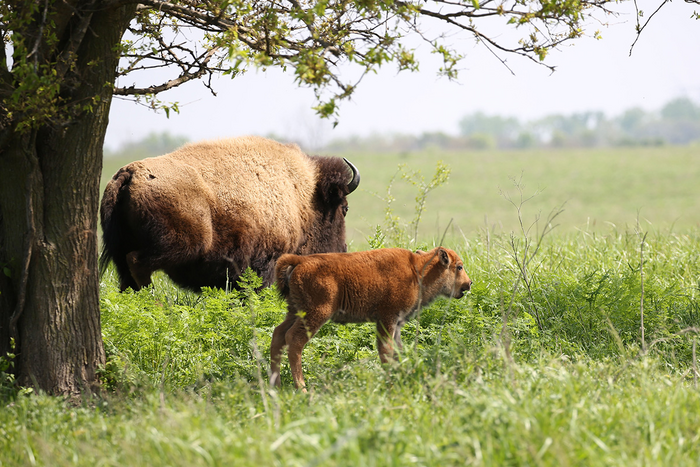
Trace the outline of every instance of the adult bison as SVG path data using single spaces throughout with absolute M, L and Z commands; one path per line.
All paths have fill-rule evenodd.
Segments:
M 273 283 L 275 262 L 284 253 L 304 254 L 346 251 L 344 218 L 348 209 L 346 196 L 356 189 L 361 175 L 351 163 L 341 158 L 308 156 L 295 145 L 285 145 L 260 137 L 241 137 L 189 144 L 169 154 L 134 162 L 120 169 L 106 187 L 101 205 L 101 223 L 103 231 L 103 250 L 100 261 L 103 272 L 110 260 L 115 263 L 122 291 L 129 287 L 135 290 L 150 284 L 153 271 L 163 270 L 180 286 L 195 290 L 205 286 L 224 287 L 229 283 L 235 286 L 239 274 L 249 266 L 263 277 L 264 286 Z

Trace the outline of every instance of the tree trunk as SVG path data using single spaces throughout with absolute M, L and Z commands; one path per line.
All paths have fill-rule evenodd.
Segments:
M 74 105 L 77 113 L 66 123 L 49 122 L 22 134 L 10 134 L 0 152 L 0 264 L 5 272 L 0 279 L 0 349 L 5 353 L 11 350 L 10 339 L 15 338 L 15 370 L 20 384 L 34 387 L 52 394 L 75 396 L 98 388 L 98 369 L 106 362 L 101 335 L 99 300 L 99 280 L 97 264 L 97 220 L 103 145 L 112 92 L 119 56 L 117 46 L 133 13 L 132 9 L 104 10 L 93 13 L 84 10 L 79 17 L 92 14 L 88 30 L 79 46 L 75 65 L 61 90 L 62 98 Z M 89 109 L 83 107 L 84 103 L 93 103 Z M 69 32 L 68 43 L 76 32 Z

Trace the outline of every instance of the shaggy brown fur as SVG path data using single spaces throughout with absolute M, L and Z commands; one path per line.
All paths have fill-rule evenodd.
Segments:
M 272 284 L 275 260 L 284 253 L 302 254 L 346 251 L 344 217 L 347 210 L 346 196 L 357 185 L 349 182 L 353 176 L 344 159 L 306 156 L 296 145 L 285 145 L 259 137 L 243 137 L 189 144 L 170 154 L 134 162 L 120 169 L 106 187 L 101 206 L 103 237 L 102 270 L 113 259 L 120 278 L 120 288 L 137 290 L 151 283 L 151 273 L 161 268 L 179 285 L 195 290 L 204 286 L 223 287 L 229 283 L 234 286 L 240 273 L 249 266 L 263 277 L 264 285 Z M 359 173 L 353 179 L 359 183 Z
M 318 254 L 308 256 L 284 255 L 279 258 L 275 271 L 278 288 L 288 304 L 288 312 L 285 321 L 274 330 L 271 346 L 271 384 L 280 385 L 280 362 L 283 348 L 287 346 L 290 365 L 296 387 L 304 387 L 301 358 L 303 347 L 328 319 L 341 323 L 362 322 L 375 322 L 377 326 L 377 345 L 381 361 L 386 364 L 393 356 L 395 343 L 398 348 L 402 348 L 400 333 L 403 325 L 422 308 L 440 296 L 460 298 L 471 288 L 471 281 L 464 270 L 462 261 L 453 250 L 440 247 L 427 252 L 414 252 L 398 248 L 372 250 L 363 252 Z

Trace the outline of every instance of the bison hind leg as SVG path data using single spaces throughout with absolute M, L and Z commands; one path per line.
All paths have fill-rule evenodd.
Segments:
M 117 274 L 119 279 L 119 290 L 122 292 L 131 287 L 134 290 L 138 290 L 139 288 L 136 282 L 131 275 L 125 255 L 116 255 L 112 260 L 116 269 Z
M 306 393 L 306 387 L 303 375 L 302 366 L 302 351 L 306 344 L 310 339 L 309 332 L 301 319 L 297 319 L 295 322 L 285 334 L 285 340 L 288 347 L 288 355 L 290 367 L 296 388 L 300 388 Z
M 301 388 L 304 393 L 306 390 L 302 367 L 302 352 L 305 346 L 308 342 L 317 332 L 324 323 L 330 318 L 332 311 L 329 307 L 324 306 L 309 310 L 303 316 L 299 316 L 294 323 L 288 330 L 285 335 L 285 339 L 288 349 L 288 355 L 290 367 L 296 388 Z
M 127 286 L 130 286 L 136 291 L 151 284 L 151 275 L 154 270 L 143 259 L 139 251 L 131 251 L 126 256 L 126 261 L 131 278 L 131 281 L 126 281 L 122 277 L 122 283 L 119 287 L 123 290 L 127 287 L 124 287 L 125 283 L 127 282 Z
M 279 325 L 274 330 L 271 342 L 270 353 L 271 366 L 270 373 L 270 384 L 273 386 L 281 386 L 280 371 L 282 352 L 286 344 L 286 333 L 294 324 L 298 318 L 295 311 L 289 311 L 284 321 Z

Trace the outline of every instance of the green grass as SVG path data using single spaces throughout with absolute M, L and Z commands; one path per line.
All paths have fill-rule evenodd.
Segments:
M 76 408 L 42 395 L 17 395 L 8 399 L 0 414 L 0 451 L 3 465 L 474 465 L 696 465 L 700 454 L 700 393 L 693 376 L 693 347 L 699 327 L 700 234 L 650 233 L 644 248 L 645 343 L 649 350 L 643 354 L 640 330 L 641 277 L 639 269 L 641 237 L 636 233 L 610 229 L 605 233 L 551 234 L 528 265 L 529 291 L 524 286 L 511 249 L 525 244 L 525 236 L 479 235 L 455 245 L 476 285 L 462 300 L 438 300 L 404 328 L 405 351 L 397 364 L 385 369 L 378 363 L 373 325 L 326 325 L 304 350 L 304 369 L 310 394 L 294 391 L 287 361 L 283 359 L 282 390 L 272 390 L 266 383 L 271 332 L 284 317 L 284 303 L 269 288 L 258 295 L 245 288 L 242 292 L 208 291 L 201 295 L 180 291 L 161 275 L 152 288 L 135 293 L 118 294 L 111 270 L 102 282 L 102 326 L 110 363 L 104 372 L 108 391 Z
M 200 392 L 150 393 L 135 398 L 107 397 L 88 407 L 69 408 L 56 399 L 23 396 L 0 412 L 0 450 L 3 454 L 3 465 L 177 465 L 186 466 L 239 465 L 303 466 L 308 465 L 370 466 L 413 465 L 512 465 L 589 466 L 696 465 L 700 454 L 700 394 L 679 377 L 662 373 L 652 361 L 637 362 L 623 368 L 599 362 L 574 363 L 561 359 L 544 360 L 532 365 L 505 365 L 497 355 L 479 360 L 465 358 L 457 373 L 425 374 L 421 366 L 406 360 L 391 378 L 378 370 L 354 367 L 350 377 L 306 395 L 287 390 L 267 393 L 265 401 L 253 386 L 241 380 L 214 385 Z
M 102 331 L 109 362 L 104 370 L 105 391 L 75 407 L 55 398 L 0 388 L 0 465 L 333 465 L 351 466 L 438 465 L 614 465 L 696 465 L 700 456 L 700 390 L 697 386 L 695 348 L 700 325 L 700 233 L 692 222 L 652 219 L 638 225 L 634 198 L 620 211 L 630 219 L 607 224 L 599 221 L 584 227 L 564 216 L 601 208 L 586 201 L 585 208 L 567 209 L 558 219 L 562 225 L 544 237 L 539 250 L 535 250 L 545 219 L 525 233 L 516 229 L 521 219 L 526 228 L 534 222 L 540 209 L 546 214 L 563 200 L 550 194 L 574 185 L 555 178 L 543 193 L 524 205 L 521 215 L 498 195 L 496 180 L 529 159 L 540 171 L 560 174 L 566 166 L 552 153 L 473 153 L 445 160 L 453 169 L 451 182 L 430 193 L 418 246 L 430 246 L 440 229 L 427 219 L 438 211 L 466 212 L 475 205 L 493 219 L 502 214 L 504 227 L 484 229 L 475 224 L 449 237 L 446 244 L 458 251 L 475 286 L 462 300 L 438 300 L 403 328 L 406 350 L 390 368 L 379 365 L 373 325 L 325 325 L 306 347 L 303 359 L 309 395 L 294 391 L 287 361 L 283 359 L 281 391 L 267 385 L 270 337 L 285 315 L 285 304 L 271 288 L 255 295 L 255 278 L 248 276 L 243 292 L 207 291 L 200 295 L 181 291 L 160 274 L 151 289 L 119 294 L 113 271 L 108 271 L 101 284 Z M 636 180 L 653 179 L 651 159 L 657 157 L 659 186 L 668 186 L 668 178 L 692 173 L 692 149 L 664 148 L 621 153 L 619 161 L 604 161 L 617 153 L 570 151 L 568 167 L 589 174 L 590 193 L 616 200 L 625 198 L 607 169 L 587 166 L 638 159 L 625 173 Z M 372 227 L 384 223 L 383 202 L 362 202 L 374 185 L 384 191 L 400 156 L 357 157 L 356 165 L 376 163 L 374 171 L 363 169 L 363 186 L 348 216 L 371 216 L 361 240 L 372 234 L 374 244 L 392 245 L 391 232 Z M 464 204 L 449 190 L 472 190 L 458 181 L 458 159 L 475 184 L 496 194 Z M 693 206 L 698 188 L 683 185 L 682 176 L 668 193 L 657 193 L 656 198 L 677 199 L 677 206 Z M 412 186 L 401 194 L 397 181 L 394 206 L 406 204 L 402 219 L 412 219 L 416 193 Z M 430 179 L 438 156 L 425 155 L 415 167 Z M 689 163 L 682 171 L 675 166 L 681 159 Z M 611 180 L 611 185 L 593 183 L 595 179 Z M 477 158 L 492 158 L 475 168 Z M 644 341 L 640 330 L 643 303 Z M 672 161 L 662 163 L 664 149 Z M 509 225 L 516 233 L 503 233 Z

